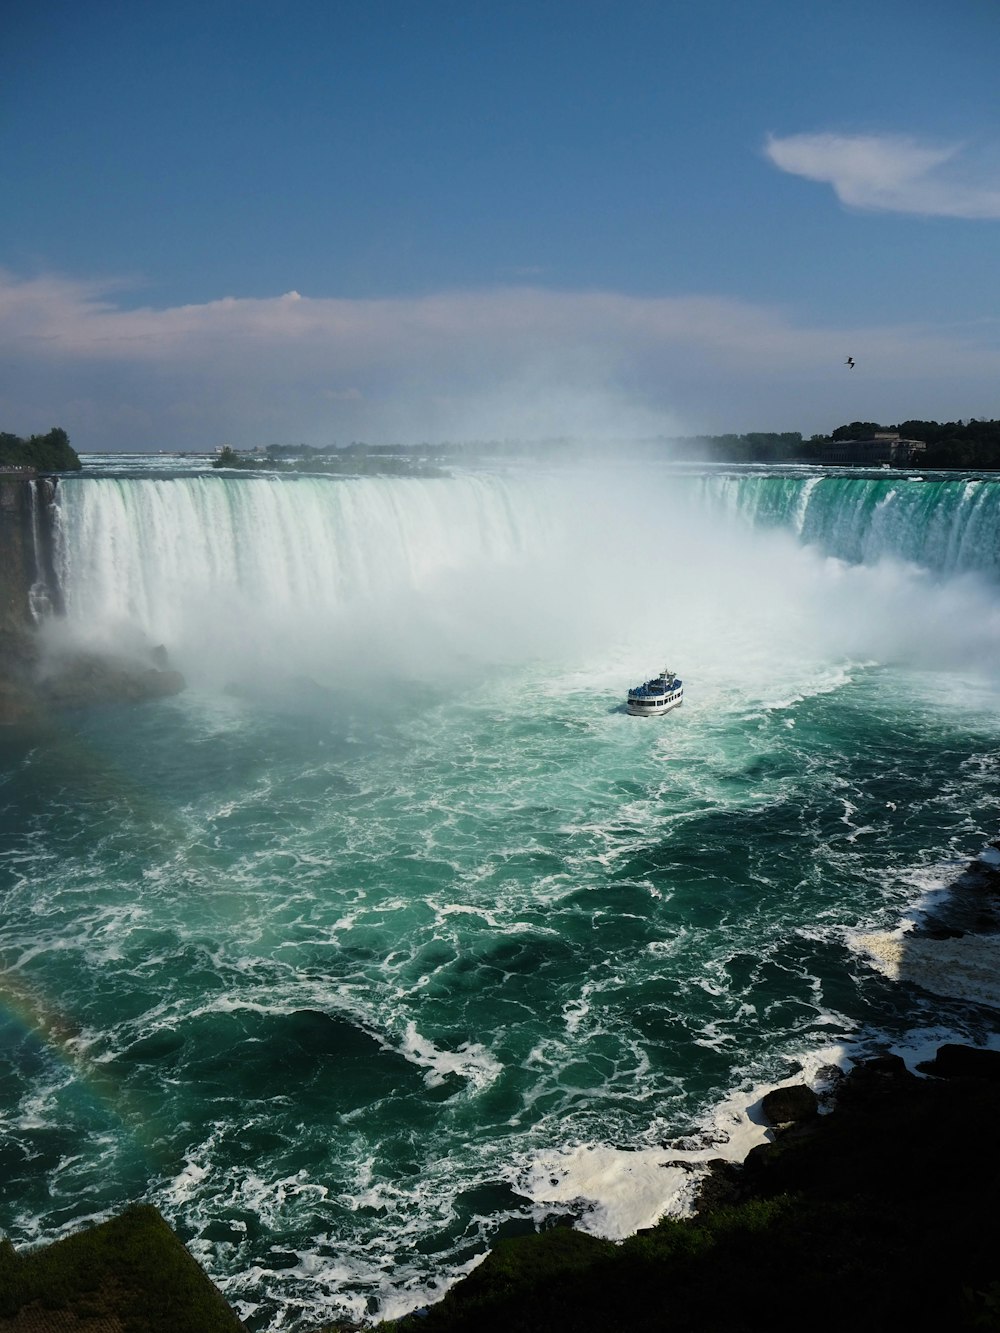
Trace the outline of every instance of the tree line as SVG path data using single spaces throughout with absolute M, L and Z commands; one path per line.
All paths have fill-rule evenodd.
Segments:
M 0 432 L 0 467 L 32 468 L 41 471 L 62 471 L 79 470 L 81 466 L 80 458 L 71 446 L 66 431 L 57 426 L 44 435 L 34 434 L 25 439 L 8 432 Z
M 915 419 L 903 421 L 896 425 L 885 427 L 870 423 L 855 423 L 837 428 L 830 438 L 837 439 L 869 438 L 877 431 L 895 431 L 903 438 L 923 441 L 928 447 L 922 457 L 922 466 L 935 469 L 959 468 L 964 469 L 1000 469 L 1000 421 L 973 419 L 942 423 Z M 866 431 L 865 437 L 854 432 L 862 428 Z
M 1000 470 L 1000 421 L 971 419 L 945 423 L 911 419 L 895 424 L 856 421 L 837 427 L 828 435 L 814 435 L 805 440 L 799 432 L 761 432 L 690 437 L 673 443 L 691 448 L 707 460 L 729 462 L 821 462 L 834 441 L 871 439 L 877 434 L 893 432 L 905 440 L 921 441 L 927 446 L 920 456 L 920 466 L 929 469 Z
M 929 469 L 1000 470 L 1000 420 L 970 419 L 942 423 L 912 419 L 889 425 L 868 421 L 855 421 L 835 428 L 829 435 L 814 435 L 806 439 L 798 432 L 751 432 L 655 439 L 642 442 L 645 449 L 681 457 L 733 463 L 820 463 L 836 441 L 870 439 L 878 433 L 894 432 L 904 439 L 921 441 L 927 446 L 920 456 L 920 466 Z M 572 441 L 562 439 L 532 442 L 478 441 L 465 444 L 371 445 L 359 441 L 346 446 L 269 445 L 266 451 L 271 469 L 326 472 L 437 475 L 433 464 L 475 455 L 566 455 L 575 452 Z M 81 462 L 64 429 L 56 427 L 47 433 L 23 437 L 0 431 L 0 467 L 26 467 L 44 471 L 80 470 Z M 227 446 L 215 462 L 216 467 L 258 468 L 262 463 Z

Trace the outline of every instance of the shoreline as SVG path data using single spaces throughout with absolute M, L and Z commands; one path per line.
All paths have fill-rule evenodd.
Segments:
M 580 1224 L 601 1210 L 595 1204 L 571 1217 L 544 1207 L 583 1199 L 537 1195 L 538 1231 L 497 1241 L 434 1302 L 378 1322 L 343 1319 L 296 1327 L 298 1333 L 342 1333 L 369 1328 L 385 1333 L 522 1331 L 530 1333 L 594 1326 L 660 1329 L 668 1313 L 680 1329 L 724 1325 L 737 1329 L 797 1327 L 803 1310 L 787 1299 L 797 1289 L 801 1300 L 820 1294 L 825 1268 L 813 1268 L 797 1237 L 820 1227 L 826 1254 L 855 1249 L 857 1236 L 868 1236 L 868 1255 L 853 1258 L 850 1283 L 866 1293 L 872 1330 L 891 1326 L 910 1299 L 893 1286 L 890 1266 L 923 1242 L 929 1265 L 932 1236 L 944 1258 L 935 1258 L 931 1301 L 948 1327 L 999 1327 L 1000 1290 L 974 1237 L 990 1235 L 995 1168 L 969 1173 L 954 1158 L 953 1145 L 987 1138 L 1000 1113 L 1000 1027 L 998 995 L 986 1011 L 992 1039 L 984 1046 L 957 1045 L 924 1031 L 872 1058 L 870 1044 L 837 1045 L 803 1054 L 798 1072 L 718 1102 L 691 1136 L 639 1151 L 605 1150 L 655 1180 L 665 1168 L 674 1175 L 673 1206 L 625 1233 Z M 1000 946 L 1000 839 L 993 841 L 894 931 L 857 937 L 854 946 L 867 963 L 899 982 L 954 996 L 956 972 L 940 967 L 929 977 L 924 954 Z M 20 1333 L 19 1317 L 10 1316 L 11 1273 L 45 1264 L 122 1231 L 124 1214 L 22 1255 L 6 1243 L 0 1273 L 0 1332 Z M 243 1327 L 218 1287 L 186 1252 L 177 1281 L 214 1292 L 209 1322 L 187 1322 L 188 1333 Z M 752 1297 L 739 1288 L 749 1278 L 733 1249 L 751 1252 L 773 1277 L 754 1277 Z M 140 1204 L 139 1217 L 155 1214 L 164 1243 L 185 1250 L 176 1232 L 151 1209 Z M 67 1308 L 92 1309 L 93 1291 L 66 1292 Z M 967 1262 L 956 1249 L 948 1227 L 958 1211 Z M 146 1291 L 157 1279 L 140 1268 L 129 1280 Z M 890 1268 L 883 1279 L 882 1242 L 888 1235 Z M 600 1169 L 601 1148 L 578 1150 Z M 748 1301 L 758 1312 L 749 1323 L 737 1322 Z M 988 1004 L 967 994 L 960 973 L 958 990 L 965 1003 Z M 648 1323 L 639 1294 L 658 1312 Z M 102 1279 L 108 1291 L 120 1282 L 111 1259 L 113 1277 Z M 793 1281 L 778 1275 L 790 1265 L 797 1270 Z M 58 1327 L 35 1323 L 30 1333 Z
M 692 1216 L 664 1219 L 619 1242 L 603 1239 L 558 1220 L 534 1234 L 501 1240 L 438 1301 L 393 1320 L 295 1325 L 296 1333 L 560 1333 L 571 1328 L 629 1329 L 629 1333 L 713 1328 L 800 1330 L 803 1318 L 825 1328 L 812 1307 L 828 1296 L 831 1318 L 876 1333 L 900 1323 L 961 1329 L 1000 1328 L 1000 1272 L 995 1259 L 993 1212 L 1000 1170 L 991 1153 L 979 1154 L 971 1171 L 954 1146 L 987 1138 L 1000 1112 L 1000 1051 L 946 1044 L 914 1071 L 892 1053 L 860 1061 L 839 1077 L 829 1075 L 828 1107 L 802 1082 L 773 1089 L 760 1100 L 770 1137 L 738 1163 L 715 1156 L 699 1182 Z M 0 1333 L 61 1333 L 66 1327 L 130 1329 L 135 1333 L 234 1333 L 247 1327 L 155 1208 L 136 1204 L 120 1215 L 51 1244 L 20 1253 L 7 1242 L 0 1243 Z
M 828 1154 L 846 1180 L 869 1173 L 902 1194 L 909 1188 L 907 1156 L 916 1160 L 948 1123 L 979 1115 L 982 1138 L 988 1135 L 1000 1106 L 1000 1017 L 995 1019 L 990 1043 L 976 1046 L 925 1038 L 867 1057 L 840 1045 L 804 1056 L 802 1073 L 771 1085 L 754 1087 L 751 1102 L 734 1095 L 714 1107 L 716 1123 L 733 1116 L 743 1145 L 758 1137 L 742 1154 L 698 1149 L 684 1154 L 691 1179 L 686 1190 L 689 1206 L 680 1213 L 665 1211 L 655 1223 L 613 1240 L 557 1215 L 535 1234 L 496 1242 L 472 1272 L 453 1283 L 439 1302 L 373 1325 L 387 1333 L 415 1333 L 416 1329 L 465 1330 L 498 1328 L 559 1329 L 559 1323 L 509 1309 L 508 1288 L 522 1282 L 521 1301 L 540 1301 L 531 1273 L 552 1261 L 547 1282 L 576 1284 L 582 1267 L 575 1249 L 568 1278 L 561 1258 L 541 1253 L 554 1245 L 544 1237 L 567 1230 L 622 1250 L 674 1226 L 698 1228 L 715 1214 L 758 1204 L 823 1174 L 815 1160 Z M 914 984 L 935 994 L 1000 1009 L 1000 967 L 991 973 L 995 984 L 992 1000 L 969 993 L 965 985 L 947 987 L 948 967 L 929 969 L 927 958 L 948 963 L 977 949 L 1000 961 L 1000 839 L 991 842 L 926 904 L 916 909 L 917 921 L 904 921 L 897 931 L 856 937 L 858 954 L 897 983 Z M 1000 1328 L 1000 1285 L 971 1298 L 968 1326 Z M 895 1148 L 884 1137 L 886 1122 L 894 1117 L 906 1126 L 910 1141 Z M 340 1333 L 372 1326 L 337 1322 L 318 1327 L 311 1333 Z M 644 1328 L 640 1311 L 631 1310 L 628 1328 Z M 980 1203 L 989 1210 L 992 1190 L 984 1184 Z M 594 1251 L 581 1270 L 609 1258 Z M 502 1292 L 497 1292 L 497 1269 L 503 1273 Z M 822 1128 L 826 1121 L 838 1127 L 832 1134 Z M 798 1108 L 784 1119 L 780 1108 Z M 662 1166 L 674 1155 L 667 1146 Z M 703 1170 L 693 1160 L 705 1157 Z M 535 1242 L 539 1256 L 528 1253 Z

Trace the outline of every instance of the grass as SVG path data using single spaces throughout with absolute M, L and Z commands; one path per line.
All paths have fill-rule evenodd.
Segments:
M 85 1320 L 119 1319 L 127 1333 L 238 1333 L 244 1327 L 224 1299 L 155 1208 L 138 1204 L 114 1219 L 37 1250 L 21 1254 L 6 1240 L 0 1246 L 0 1324 L 28 1307 L 48 1311 L 65 1311 Z

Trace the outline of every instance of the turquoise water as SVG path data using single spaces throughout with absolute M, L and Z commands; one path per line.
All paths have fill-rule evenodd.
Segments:
M 564 1213 L 600 1234 L 619 1235 L 685 1203 L 689 1162 L 739 1128 L 728 1106 L 818 1058 L 950 1032 L 981 1038 L 991 1011 L 890 981 L 855 948 L 859 934 L 893 930 L 997 833 L 1000 736 L 997 484 L 662 470 L 633 492 L 614 473 L 472 473 L 447 480 L 298 480 L 121 472 L 111 460 L 61 484 L 59 560 L 68 613 L 52 640 L 163 643 L 190 683 L 174 700 L 64 716 L 43 736 L 2 736 L 0 1163 L 4 1229 L 17 1244 L 53 1237 L 140 1198 L 157 1203 L 255 1330 L 293 1328 L 302 1320 L 397 1313 L 427 1302 L 494 1237 Z M 685 707 L 655 721 L 626 716 L 624 691 L 667 661 L 685 678 Z

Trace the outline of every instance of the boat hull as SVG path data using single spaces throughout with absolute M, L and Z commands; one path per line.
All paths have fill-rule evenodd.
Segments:
M 677 697 L 651 698 L 640 700 L 627 700 L 627 710 L 630 715 L 637 716 L 660 716 L 683 704 L 683 695 Z

